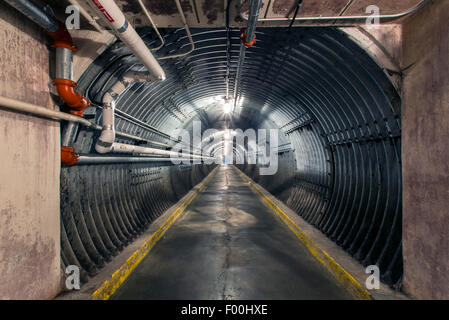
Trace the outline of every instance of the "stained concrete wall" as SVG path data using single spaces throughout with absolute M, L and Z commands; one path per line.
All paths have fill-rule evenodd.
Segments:
M 449 299 L 449 125 L 449 1 L 436 0 L 405 22 L 403 32 L 403 57 L 402 66 L 404 70 L 403 95 L 403 180 L 404 191 L 403 227 L 404 269 L 403 290 L 414 298 L 429 299 Z
M 400 76 L 400 62 L 402 50 L 402 24 L 381 24 L 376 27 L 368 28 L 363 25 L 355 27 L 345 27 L 340 29 L 349 35 L 351 39 L 367 52 L 385 72 L 393 83 L 398 91 L 400 91 L 402 86 L 402 80 Z
M 57 294 L 60 284 L 60 234 L 59 215 L 60 133 L 59 122 L 37 118 L 0 109 L 0 148 L 1 152 L 0 173 L 0 299 L 47 299 Z M 55 108 L 49 94 L 50 80 L 49 73 L 50 67 L 49 44 L 45 35 L 39 27 L 1 1 L 0 6 L 0 95 L 51 108 Z

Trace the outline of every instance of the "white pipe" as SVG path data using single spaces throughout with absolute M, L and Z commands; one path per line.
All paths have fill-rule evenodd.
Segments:
M 128 73 L 116 82 L 112 87 L 103 97 L 102 101 L 103 105 L 102 116 L 102 120 L 103 130 L 95 146 L 96 151 L 99 153 L 107 153 L 111 152 L 113 144 L 115 140 L 115 99 L 119 96 L 125 91 L 127 86 L 134 80 L 138 82 L 144 82 L 145 80 L 140 77 L 132 78 L 138 73 Z
M 104 31 L 104 29 L 99 26 L 95 19 L 79 4 L 77 0 L 69 0 L 69 1 L 73 6 L 77 7 L 82 16 L 86 19 L 91 26 L 95 28 L 98 32 L 103 33 Z
M 119 153 L 136 153 L 143 154 L 160 155 L 169 156 L 176 155 L 176 156 L 180 153 L 169 151 L 163 150 L 155 148 L 144 147 L 126 144 L 118 143 L 113 143 L 111 150 L 112 152 Z
M 128 153 L 143 154 L 158 155 L 162 155 L 172 157 L 192 159 L 214 159 L 210 157 L 189 154 L 185 154 L 181 152 L 170 151 L 154 148 L 144 147 L 126 144 L 118 143 L 113 143 L 111 151 L 117 153 Z
M 134 156 L 130 157 L 112 156 L 98 156 L 84 155 L 80 155 L 78 161 L 76 165 L 102 164 L 125 163 L 144 163 L 153 162 L 151 163 L 158 162 L 169 162 L 173 160 L 170 158 L 140 157 Z M 182 161 L 187 161 L 190 159 L 179 159 Z
M 49 109 L 39 106 L 32 104 L 9 98 L 0 95 L 0 106 L 13 111 L 28 113 L 39 116 L 49 119 L 70 121 L 79 123 L 89 127 L 95 124 L 81 117 L 76 116 L 66 113 Z
M 112 152 L 123 153 L 135 153 L 172 156 L 179 156 L 179 153 L 155 148 L 142 147 L 133 145 L 119 143 L 115 143 L 115 138 L 116 134 L 115 129 L 115 102 L 120 95 L 124 92 L 129 85 L 134 82 L 148 82 L 148 73 L 136 72 L 131 71 L 127 73 L 117 81 L 103 97 L 102 124 L 103 129 L 101 134 L 96 143 L 95 148 L 97 152 L 103 154 Z M 183 157 L 192 157 L 192 159 L 203 159 L 204 157 L 199 156 L 182 154 Z
M 94 130 L 103 130 L 102 126 L 95 124 L 84 118 L 73 115 L 63 112 L 53 110 L 40 106 L 5 97 L 0 96 L 0 106 L 9 110 L 17 112 L 28 113 L 32 115 L 54 120 L 62 120 L 77 123 Z M 118 131 L 116 131 L 115 134 L 121 137 L 144 142 L 151 144 L 158 145 L 169 148 L 172 147 L 169 145 L 151 140 L 146 139 L 130 134 Z
M 95 124 L 81 117 L 76 116 L 58 111 L 56 111 L 32 104 L 9 98 L 0 96 L 0 107 L 19 112 L 29 113 L 33 115 L 40 116 L 49 119 L 58 120 L 63 120 L 81 124 L 87 127 L 97 130 L 103 129 L 103 127 Z M 129 153 L 137 152 L 138 153 L 160 155 L 160 156 L 181 155 L 185 159 L 190 158 L 212 159 L 214 158 L 193 155 L 189 154 L 181 154 L 177 152 L 169 151 L 155 148 L 141 147 L 129 145 L 114 143 L 114 151 L 117 152 L 128 153 L 125 149 L 130 151 Z M 156 142 L 121 132 L 115 132 L 115 134 L 123 137 L 150 143 L 158 144 Z
M 142 39 L 128 22 L 120 9 L 113 0 L 90 0 L 89 2 L 98 15 L 114 30 L 122 41 L 145 66 L 154 80 L 162 81 L 166 79 L 165 73 Z

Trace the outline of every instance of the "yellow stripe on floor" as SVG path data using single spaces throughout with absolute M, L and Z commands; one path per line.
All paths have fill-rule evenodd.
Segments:
M 182 214 L 188 206 L 205 187 L 207 183 L 215 173 L 218 168 L 217 166 L 200 185 L 175 211 L 161 226 L 156 232 L 151 235 L 149 239 L 145 242 L 139 250 L 135 251 L 119 269 L 114 272 L 110 280 L 104 282 L 92 295 L 93 300 L 108 300 L 128 277 L 131 273 L 156 244 L 160 238 L 164 235 L 173 224 Z
M 312 242 L 302 230 L 284 212 L 268 197 L 264 194 L 258 186 L 254 184 L 252 180 L 243 173 L 237 167 L 233 166 L 243 180 L 247 182 L 257 195 L 261 197 L 262 199 L 281 219 L 319 262 L 324 265 L 329 272 L 352 294 L 355 299 L 360 300 L 371 300 L 372 298 L 370 293 L 340 265 L 325 251 Z

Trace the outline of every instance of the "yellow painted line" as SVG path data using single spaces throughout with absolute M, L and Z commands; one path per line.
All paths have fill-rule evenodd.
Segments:
M 352 294 L 355 299 L 360 300 L 371 300 L 371 294 L 341 266 L 325 251 L 312 242 L 296 223 L 286 214 L 268 197 L 242 172 L 236 167 L 234 167 L 243 180 L 247 182 L 250 186 L 281 219 L 319 262 L 324 265 L 329 272 Z
M 203 181 L 200 186 L 187 198 L 161 226 L 157 231 L 153 233 L 150 237 L 142 246 L 139 250 L 135 251 L 119 269 L 114 272 L 110 280 L 104 282 L 92 295 L 93 300 L 108 300 L 115 292 L 137 266 L 156 244 L 159 240 L 182 214 L 188 206 L 205 187 L 207 183 L 215 173 L 218 168 L 217 166 Z

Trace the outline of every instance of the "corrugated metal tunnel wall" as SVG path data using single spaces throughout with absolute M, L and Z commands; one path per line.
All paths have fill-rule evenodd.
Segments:
M 237 109 L 231 125 L 256 128 L 279 128 L 284 135 L 280 149 L 279 170 L 275 176 L 259 176 L 257 166 L 242 166 L 245 172 L 285 202 L 300 215 L 330 237 L 364 264 L 379 264 L 384 280 L 391 284 L 400 284 L 402 272 L 401 236 L 401 207 L 400 98 L 387 76 L 380 67 L 342 32 L 331 28 L 298 28 L 291 31 L 275 28 L 257 28 L 257 44 L 247 51 L 239 93 L 244 99 L 243 105 Z M 62 257 L 65 264 L 80 264 L 84 271 L 91 275 L 153 220 L 210 172 L 213 166 L 169 166 L 141 164 L 79 166 L 62 169 Z M 204 129 L 223 125 L 219 120 L 221 110 L 205 107 L 205 99 L 226 94 L 226 78 L 233 96 L 240 41 L 238 30 L 214 29 L 192 29 L 196 49 L 191 55 L 174 60 L 160 60 L 168 79 L 160 83 L 132 85 L 117 101 L 117 130 L 164 142 L 166 137 L 131 119 L 136 118 L 169 135 L 174 129 L 189 126 L 192 119 L 201 120 Z M 80 90 L 90 98 L 93 106 L 86 111 L 86 117 L 101 123 L 101 97 L 125 70 L 141 67 L 127 49 L 118 42 L 96 59 L 80 80 Z M 189 46 L 184 30 L 163 30 L 167 45 L 155 54 L 159 56 L 186 51 Z M 77 153 L 92 153 L 98 133 L 80 129 L 73 138 Z M 156 36 L 149 30 L 139 30 L 149 47 L 157 46 Z
M 242 166 L 243 171 L 282 200 L 302 217 L 340 245 L 364 265 L 378 264 L 384 281 L 399 288 L 402 277 L 402 266 L 401 225 L 402 219 L 400 98 L 389 78 L 365 52 L 339 32 L 331 29 L 309 29 L 296 33 L 290 41 L 279 39 L 276 33 L 259 35 L 262 41 L 282 44 L 272 47 L 269 54 L 262 48 L 256 48 L 253 54 L 272 60 L 271 64 L 254 58 L 254 64 L 246 65 L 244 90 L 248 99 L 265 108 L 265 119 L 251 125 L 266 128 L 273 127 L 267 119 L 275 122 L 290 141 L 290 146 L 280 146 L 278 173 L 274 176 L 260 176 L 257 166 Z M 250 89 L 255 86 L 259 92 L 270 90 L 271 101 L 263 94 Z
M 171 167 L 161 164 L 157 165 L 139 164 L 110 164 L 106 165 L 82 165 L 70 168 L 63 168 L 61 175 L 61 186 L 62 190 L 61 203 L 61 257 L 64 265 L 77 265 L 81 267 L 82 280 L 87 281 L 87 276 L 94 276 L 100 268 L 142 232 L 146 227 L 166 210 L 175 203 L 210 172 L 210 167 L 205 166 Z

